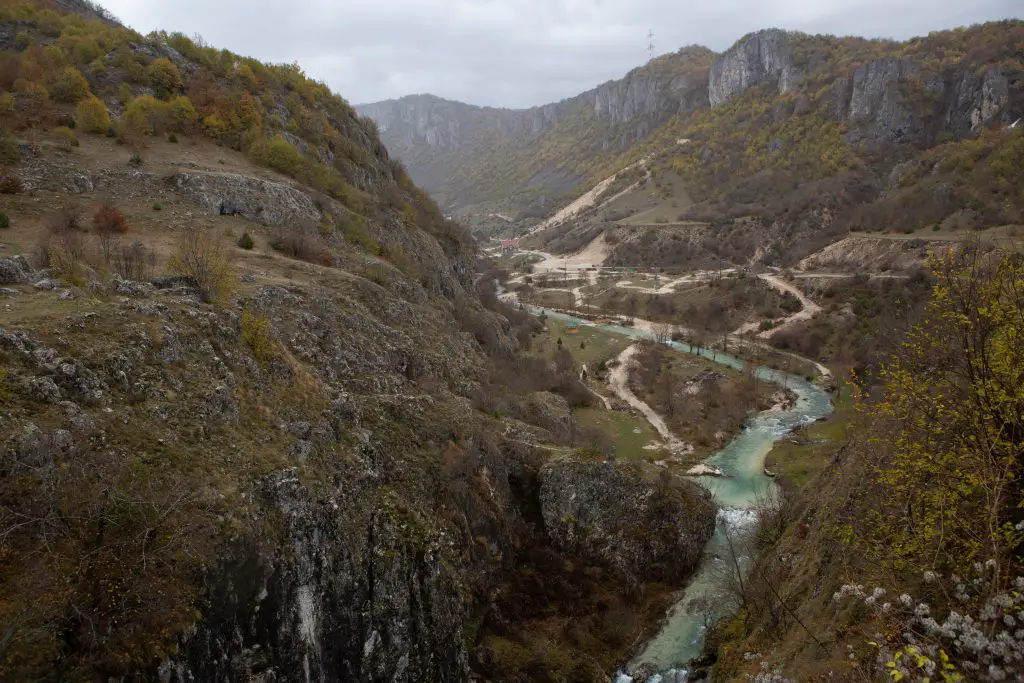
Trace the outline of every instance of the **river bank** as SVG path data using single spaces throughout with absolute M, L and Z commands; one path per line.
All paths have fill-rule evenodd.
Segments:
M 619 679 L 623 683 L 634 680 L 627 671 L 679 672 L 699 654 L 708 625 L 726 612 L 729 602 L 727 596 L 716 594 L 715 575 L 724 559 L 732 534 L 754 523 L 754 504 L 777 485 L 764 472 L 765 458 L 773 443 L 799 425 L 810 424 L 832 411 L 830 396 L 825 390 L 803 378 L 759 365 L 755 371 L 757 378 L 784 386 L 796 395 L 796 401 L 788 408 L 766 410 L 750 419 L 741 433 L 722 449 L 704 460 L 704 465 L 721 471 L 725 476 L 699 476 L 692 479 L 711 492 L 721 509 L 717 531 L 706 548 L 698 570 L 666 616 L 664 623 L 655 636 L 637 649 L 637 653 L 624 667 Z M 744 369 L 747 361 L 717 350 L 693 347 L 685 343 L 669 341 L 665 344 L 680 352 L 699 355 L 734 369 Z M 640 328 L 605 325 L 612 331 L 636 339 L 655 339 L 655 332 Z M 548 317 L 579 325 L 595 324 L 567 314 L 535 309 Z M 742 567 L 748 568 L 752 558 L 740 558 Z

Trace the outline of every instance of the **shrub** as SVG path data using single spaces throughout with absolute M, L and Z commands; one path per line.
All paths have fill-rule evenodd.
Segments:
M 109 203 L 102 203 L 94 214 L 92 221 L 94 230 L 99 234 L 108 233 L 112 233 L 123 234 L 127 232 L 128 228 L 124 215 L 119 210 Z
M 170 132 L 167 139 L 169 143 L 176 143 L 178 142 L 178 138 L 175 132 Z
M 183 229 L 179 237 L 176 251 L 169 264 L 169 268 L 172 273 L 189 277 L 193 279 L 204 301 L 220 301 L 230 295 L 235 281 L 234 270 L 230 262 L 228 252 L 213 232 L 192 226 Z
M 259 363 L 264 366 L 275 357 L 275 346 L 271 328 L 271 323 L 268 317 L 255 314 L 246 309 L 242 314 L 240 321 L 240 331 L 242 340 L 252 351 L 254 356 Z
M 150 83 L 159 96 L 165 99 L 182 88 L 182 82 L 180 72 L 177 66 L 167 58 L 160 58 L 153 61 L 147 69 L 147 75 Z
M 58 102 L 75 103 L 90 93 L 88 82 L 80 72 L 73 67 L 66 67 L 50 88 L 50 96 Z
M 291 229 L 279 231 L 272 240 L 270 246 L 274 249 L 290 257 L 313 263 L 329 266 L 334 264 L 334 255 L 319 235 L 315 231 L 308 229 Z
M 22 154 L 19 146 L 14 137 L 3 132 L 0 132 L 0 163 L 7 164 L 16 164 L 20 162 Z
M 106 107 L 102 101 L 94 95 L 90 95 L 79 102 L 76 108 L 77 117 L 81 122 L 84 130 L 89 133 L 103 133 L 111 129 L 111 120 Z
M 360 246 L 370 253 L 377 255 L 381 254 L 381 245 L 370 231 L 362 218 L 358 215 L 342 212 L 337 219 L 338 226 L 347 242 Z
M 301 169 L 303 162 L 300 152 L 280 135 L 272 139 L 257 141 L 250 149 L 250 157 L 259 164 L 264 165 L 290 176 L 294 175 Z
M 81 230 L 81 210 L 75 206 L 69 206 L 48 214 L 44 218 L 46 233 L 40 242 L 38 250 L 43 264 L 53 268 L 60 274 L 74 281 L 80 279 L 82 265 L 85 259 L 87 245 Z
M 8 215 L 4 212 L 0 212 L 0 229 L 5 229 L 9 228 L 10 224 L 10 220 Z
M 23 186 L 20 177 L 11 170 L 3 167 L 0 171 L 0 194 L 16 194 L 21 192 Z
M 129 159 L 129 164 L 136 166 L 140 166 L 144 163 L 141 154 L 138 149 L 134 149 Z
M 163 207 L 161 203 L 159 202 L 154 202 L 152 205 L 152 209 L 155 211 L 161 211 Z
M 180 95 L 172 98 L 169 102 L 167 106 L 170 124 L 177 132 L 184 132 L 190 130 L 194 127 L 198 117 L 197 113 L 192 103 L 188 97 Z
M 169 117 L 168 104 L 148 95 L 144 95 L 133 99 L 127 104 L 124 114 L 124 121 L 127 128 L 134 132 L 147 135 L 163 129 L 166 125 Z
M 62 148 L 69 151 L 80 144 L 74 132 L 69 127 L 61 126 L 54 129 L 54 134 Z
M 246 250 L 250 250 L 254 248 L 254 241 L 248 232 L 244 232 L 236 244 L 241 248 Z

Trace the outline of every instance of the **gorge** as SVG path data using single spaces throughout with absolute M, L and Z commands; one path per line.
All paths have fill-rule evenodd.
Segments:
M 1024 174 L 1024 22 L 1011 18 L 897 42 L 763 29 L 721 52 L 686 46 L 572 98 L 522 111 L 471 106 L 424 94 L 354 107 L 295 63 L 266 63 L 175 32 L 138 33 L 89 0 L 0 0 L 0 680 L 64 681 L 666 683 L 683 681 L 1010 680 L 1024 676 L 1022 478 Z

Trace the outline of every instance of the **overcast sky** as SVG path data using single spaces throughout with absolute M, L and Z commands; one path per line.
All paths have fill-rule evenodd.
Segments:
M 299 62 L 309 76 L 325 82 L 352 103 L 364 103 L 416 93 L 428 93 L 480 105 L 523 107 L 564 99 L 620 76 L 647 60 L 647 31 L 653 28 L 657 55 L 697 42 L 721 52 L 750 30 L 773 27 L 812 32 L 902 39 L 935 30 L 1024 14 L 1022 0 L 171 0 L 108 0 L 101 2 L 121 20 L 142 33 L 157 29 L 201 35 L 215 46 L 271 62 Z

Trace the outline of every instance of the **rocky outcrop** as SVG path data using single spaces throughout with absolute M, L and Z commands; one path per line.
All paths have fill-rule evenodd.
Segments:
M 529 411 L 528 422 L 548 430 L 558 441 L 564 441 L 570 436 L 572 428 L 572 414 L 568 403 L 565 398 L 550 392 L 535 392 L 530 398 L 527 407 Z
M 593 93 L 593 111 L 596 119 L 618 123 L 628 123 L 643 116 L 660 118 L 689 111 L 707 103 L 707 81 L 706 72 L 694 74 L 681 74 L 669 77 L 639 69 L 630 73 L 623 79 L 606 83 L 598 87 Z
M 28 268 L 27 263 L 23 257 L 17 257 L 15 258 L 4 258 L 0 259 L 0 285 L 21 284 L 28 282 L 30 269 Z
M 227 680 L 386 681 L 462 681 L 468 677 L 468 659 L 463 638 L 450 636 L 461 632 L 465 610 L 452 577 L 441 560 L 439 538 L 409 532 L 412 525 L 387 503 L 378 509 L 361 510 L 352 496 L 367 473 L 353 467 L 344 486 L 337 487 L 332 497 L 317 500 L 302 483 L 295 468 L 269 475 L 250 496 L 270 517 L 285 526 L 286 544 L 266 549 L 255 545 L 239 547 L 209 575 L 203 622 L 185 638 L 180 654 L 160 665 L 162 679 L 174 683 Z
M 906 96 L 904 90 L 912 79 L 919 82 L 938 102 L 944 88 L 942 79 L 924 76 L 916 64 L 906 59 L 887 57 L 864 64 L 853 73 L 848 104 L 846 104 L 844 118 L 861 127 L 861 131 L 871 138 L 905 143 L 924 130 L 923 120 L 918 113 L 920 98 L 913 99 Z
M 614 568 L 631 580 L 651 580 L 678 581 L 685 577 L 697 563 L 705 545 L 715 529 L 716 507 L 709 493 L 692 482 L 668 477 L 652 484 L 644 480 L 633 465 L 559 458 L 548 462 L 540 472 L 540 503 L 546 531 L 556 546 L 592 561 L 600 562 Z
M 287 184 L 239 174 L 182 170 L 168 177 L 166 181 L 211 215 L 237 215 L 269 225 L 298 225 L 304 222 L 316 223 L 321 216 L 309 195 Z
M 1001 66 L 991 66 L 980 75 L 973 69 L 965 69 L 955 87 L 955 98 L 946 116 L 946 123 L 950 128 L 961 132 L 976 129 L 995 120 L 1001 120 L 1008 123 L 1009 81 Z
M 793 64 L 789 34 L 783 31 L 772 29 L 758 32 L 743 39 L 715 61 L 711 68 L 708 95 L 710 106 L 716 107 L 753 86 L 768 82 L 776 82 L 780 94 L 792 89 L 799 78 L 799 73 Z

